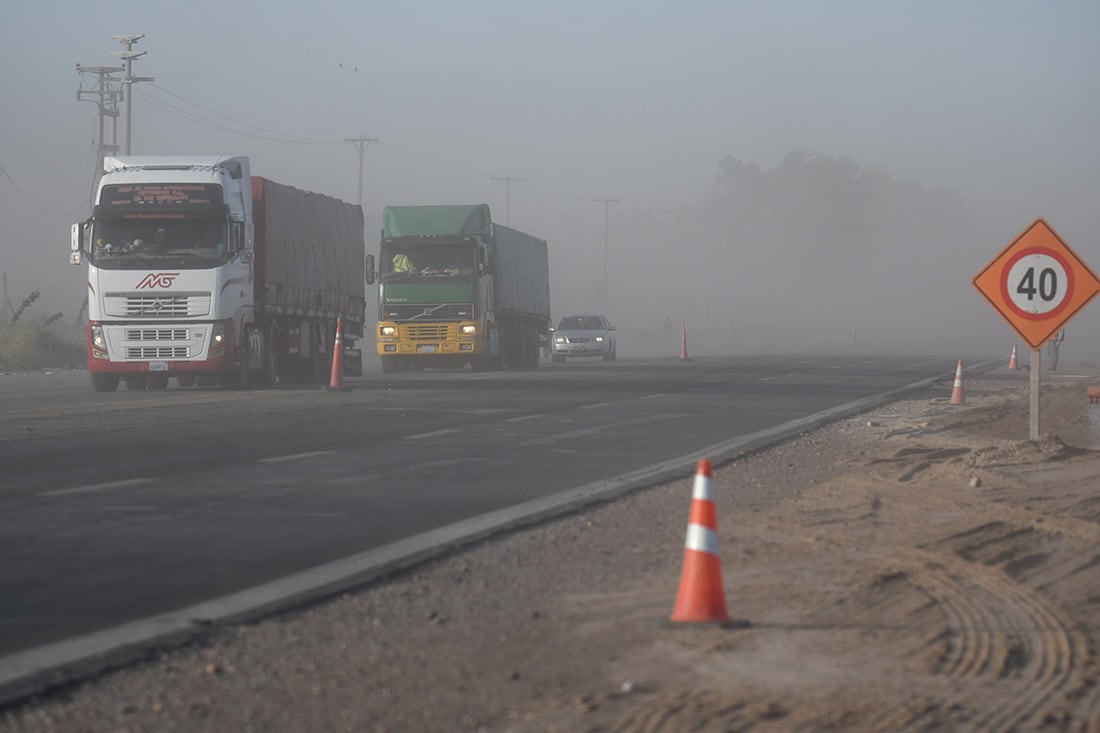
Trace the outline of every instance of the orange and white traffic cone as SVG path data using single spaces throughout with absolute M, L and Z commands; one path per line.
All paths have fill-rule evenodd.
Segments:
M 742 625 L 746 622 L 733 622 L 728 615 L 719 558 L 716 512 L 713 501 L 712 478 L 712 468 L 709 460 L 703 459 L 697 463 L 689 521 L 686 537 L 681 581 L 674 609 L 668 621 L 675 623 L 698 623 L 713 622 Z
M 343 355 L 342 332 L 342 320 L 338 318 L 334 343 L 333 356 L 331 369 L 330 382 L 326 389 L 333 391 L 351 391 L 343 386 Z
M 961 359 L 958 362 L 950 403 L 953 405 L 966 403 L 965 394 L 963 384 L 963 363 Z
M 1018 370 L 1017 351 L 1016 345 L 1013 345 L 1009 363 L 1008 368 L 1012 370 Z

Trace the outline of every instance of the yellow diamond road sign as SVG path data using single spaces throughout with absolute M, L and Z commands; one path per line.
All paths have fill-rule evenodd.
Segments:
M 1033 349 L 1038 349 L 1100 292 L 1100 280 L 1044 219 L 1038 218 L 1030 225 L 1006 248 L 972 279 L 974 286 Z

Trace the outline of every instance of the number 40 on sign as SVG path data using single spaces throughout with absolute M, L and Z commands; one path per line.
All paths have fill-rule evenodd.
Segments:
M 1100 280 L 1044 219 L 1038 218 L 973 278 L 973 285 L 1035 351 L 1077 314 L 1100 290 Z

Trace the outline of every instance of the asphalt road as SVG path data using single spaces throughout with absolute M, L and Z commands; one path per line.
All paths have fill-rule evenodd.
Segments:
M 810 356 L 582 362 L 490 374 L 435 372 L 350 379 L 347 393 L 305 388 L 249 392 L 171 389 L 161 392 L 94 393 L 84 373 L 67 380 L 0 378 L 0 660 L 7 655 L 182 608 L 511 507 L 630 474 L 760 431 L 928 379 L 951 377 L 954 359 Z

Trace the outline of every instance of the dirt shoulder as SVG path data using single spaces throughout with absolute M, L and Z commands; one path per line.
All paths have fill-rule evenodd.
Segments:
M 1000 369 L 966 380 L 967 405 L 949 405 L 950 385 L 823 428 L 716 468 L 714 481 L 724 588 L 731 616 L 750 622 L 745 628 L 667 626 L 679 583 L 692 477 L 481 544 L 356 593 L 258 624 L 215 630 L 209 639 L 0 713 L 0 730 L 178 731 L 212 730 L 484 731 L 879 730 L 1100 730 L 1100 501 L 1100 406 L 1087 403 L 1086 384 L 1100 384 L 1100 366 L 1067 364 L 1043 386 L 1041 441 L 1028 441 L 1027 373 Z

